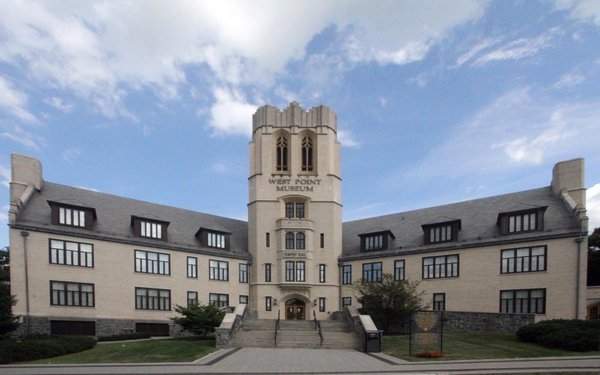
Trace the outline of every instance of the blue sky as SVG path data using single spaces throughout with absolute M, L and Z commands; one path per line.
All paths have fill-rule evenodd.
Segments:
M 270 104 L 282 108 L 295 99 L 305 108 L 325 103 L 336 111 L 342 151 L 344 219 L 349 220 L 546 186 L 550 183 L 552 166 L 560 160 L 585 157 L 588 212 L 594 228 L 600 226 L 600 4 L 599 0 L 561 1 L 218 1 L 54 1 L 50 2 L 0 1 L 0 246 L 8 245 L 7 222 L 11 153 L 22 153 L 42 160 L 45 180 L 235 218 L 246 219 L 248 154 L 252 114 L 259 105 Z

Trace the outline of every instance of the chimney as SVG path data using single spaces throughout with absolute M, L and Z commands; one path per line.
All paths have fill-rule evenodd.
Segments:
M 28 156 L 16 154 L 11 154 L 11 166 L 12 170 L 10 186 L 10 197 L 9 220 L 10 224 L 14 223 L 19 212 L 26 204 L 34 190 L 41 190 L 43 184 L 42 171 L 42 165 L 37 159 Z

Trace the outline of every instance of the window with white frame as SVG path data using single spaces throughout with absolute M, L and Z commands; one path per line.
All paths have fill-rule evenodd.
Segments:
M 423 263 L 422 278 L 425 279 L 442 278 L 459 277 L 459 255 L 448 255 L 446 256 L 425 257 L 422 261 Z
M 92 244 L 74 242 L 50 239 L 50 264 L 58 264 L 74 266 L 87 267 L 91 268 L 94 267 L 93 246 Z
M 207 232 L 207 246 L 210 247 L 224 249 L 226 248 L 226 235 L 222 233 L 211 232 Z
M 504 250 L 501 253 L 501 273 L 514 273 L 529 272 L 546 271 L 546 262 L 547 250 L 546 246 L 536 246 L 534 247 L 528 247 Z
M 197 257 L 187 257 L 187 277 L 190 278 L 197 278 L 198 276 L 197 272 L 198 268 L 198 261 Z
M 151 252 L 149 251 L 135 250 L 135 272 L 144 273 L 158 274 L 163 275 L 170 275 L 170 255 L 162 253 Z
M 94 284 L 69 282 L 63 281 L 50 281 L 51 297 L 50 304 L 58 306 L 68 306 L 91 307 L 95 307 Z
M 225 261 L 209 260 L 209 279 L 212 280 L 229 281 L 228 270 L 228 262 Z

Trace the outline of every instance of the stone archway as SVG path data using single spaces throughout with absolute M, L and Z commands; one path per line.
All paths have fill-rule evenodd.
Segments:
M 292 298 L 287 300 L 285 304 L 285 320 L 306 320 L 306 303 L 302 300 L 298 298 Z

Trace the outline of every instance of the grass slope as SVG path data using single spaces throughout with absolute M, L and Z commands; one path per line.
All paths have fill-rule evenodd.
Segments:
M 445 333 L 444 338 L 444 357 L 437 359 L 425 359 L 409 356 L 409 336 L 383 336 L 383 349 L 384 353 L 403 359 L 411 361 L 432 360 L 463 360 L 486 359 L 521 358 L 564 356 L 600 355 L 600 351 L 584 352 L 575 352 L 543 347 L 539 345 L 521 342 L 514 334 L 454 333 Z
M 72 364 L 95 363 L 144 363 L 167 362 L 190 362 L 202 357 L 211 352 L 216 350 L 214 340 L 201 340 L 190 338 L 184 339 L 167 339 L 109 343 L 96 345 L 95 348 L 81 352 L 62 356 L 29 362 L 33 364 Z

